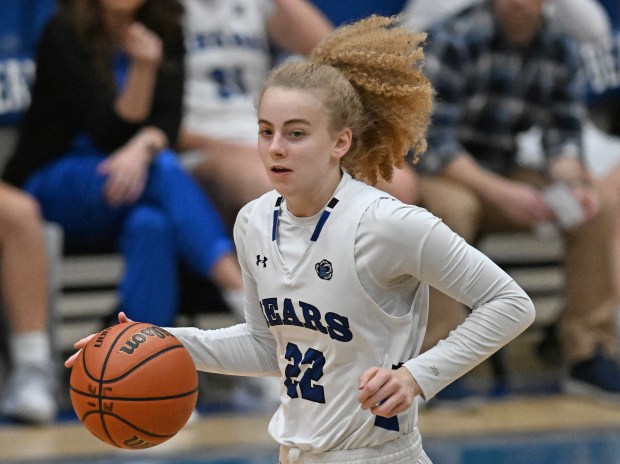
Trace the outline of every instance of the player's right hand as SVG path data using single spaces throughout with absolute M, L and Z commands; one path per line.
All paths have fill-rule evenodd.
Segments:
M 376 415 L 388 418 L 392 417 L 407 410 L 413 403 L 415 397 L 421 394 L 421 388 L 415 379 L 405 367 L 401 367 L 396 370 L 387 368 L 371 367 L 362 374 L 359 379 L 358 388 L 360 392 L 358 399 L 363 410 L 369 410 Z
M 65 367 L 72 368 L 76 360 L 79 353 L 96 334 L 97 333 L 93 333 L 81 339 L 74 344 L 74 348 L 78 350 L 65 361 Z M 125 313 L 121 311 L 118 316 L 119 323 L 134 322 L 128 318 Z

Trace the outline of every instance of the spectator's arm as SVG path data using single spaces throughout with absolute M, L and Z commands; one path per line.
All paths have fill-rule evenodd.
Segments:
M 551 15 L 557 22 L 564 31 L 576 40 L 583 43 L 589 43 L 601 45 L 606 43 L 611 39 L 612 33 L 611 21 L 606 11 L 599 1 L 595 0 L 552 0 L 549 5 L 551 9 Z
M 332 31 L 333 25 L 321 11 L 306 0 L 274 0 L 275 10 L 267 23 L 267 31 L 272 42 L 285 51 L 297 54 L 308 55 L 312 49 L 316 45 Z
M 183 111 L 183 103 L 185 79 L 185 67 L 184 62 L 185 52 L 182 29 L 178 29 L 176 40 L 168 45 L 164 60 L 160 67 L 151 113 L 145 125 L 158 128 L 165 134 L 169 147 L 176 148 Z

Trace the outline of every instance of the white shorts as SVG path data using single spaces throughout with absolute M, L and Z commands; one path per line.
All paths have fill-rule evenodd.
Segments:
M 381 445 L 349 450 L 330 451 L 319 453 L 305 452 L 293 447 L 280 446 L 279 464 L 311 464 L 315 463 L 330 464 L 433 464 L 422 448 L 421 438 L 417 427 L 414 431 L 397 439 Z

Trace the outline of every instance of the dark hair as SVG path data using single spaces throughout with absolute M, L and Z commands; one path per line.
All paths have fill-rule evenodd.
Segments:
M 426 150 L 425 132 L 430 121 L 433 95 L 431 84 L 420 69 L 424 58 L 422 46 L 425 34 L 411 32 L 400 26 L 398 17 L 371 17 L 337 29 L 314 49 L 307 61 L 284 63 L 270 72 L 260 95 L 269 87 L 281 87 L 315 91 L 329 113 L 330 129 L 338 131 L 346 127 L 351 129 L 353 138 L 350 150 L 342 159 L 342 166 L 353 176 L 374 184 L 380 177 L 391 181 L 395 166 L 400 168 L 409 149 L 413 150 L 414 159 Z
M 59 0 L 58 5 L 58 15 L 71 26 L 80 44 L 92 59 L 94 70 L 109 88 L 113 88 L 114 84 L 113 63 L 113 43 L 104 24 L 103 9 L 100 0 Z M 184 8 L 179 0 L 146 0 L 138 9 L 135 16 L 135 20 L 140 22 L 159 36 L 162 41 L 164 57 L 162 68 L 167 67 L 166 58 L 177 45 Z

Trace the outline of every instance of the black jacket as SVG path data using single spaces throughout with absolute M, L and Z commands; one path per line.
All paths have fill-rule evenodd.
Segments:
M 115 94 L 107 90 L 102 80 L 98 79 L 88 50 L 80 45 L 72 28 L 58 16 L 54 16 L 47 25 L 40 39 L 37 51 L 36 76 L 32 93 L 32 101 L 23 119 L 15 152 L 8 162 L 4 174 L 5 181 L 20 186 L 37 170 L 66 153 L 76 135 L 86 133 L 102 151 L 110 153 L 122 146 L 143 126 L 154 126 L 164 130 L 172 147 L 176 142 L 183 112 L 184 60 L 185 54 L 182 29 L 179 24 L 178 37 L 174 44 L 165 44 L 164 61 L 168 64 L 160 68 L 151 112 L 147 120 L 138 124 L 123 120 L 116 113 L 114 107 Z

